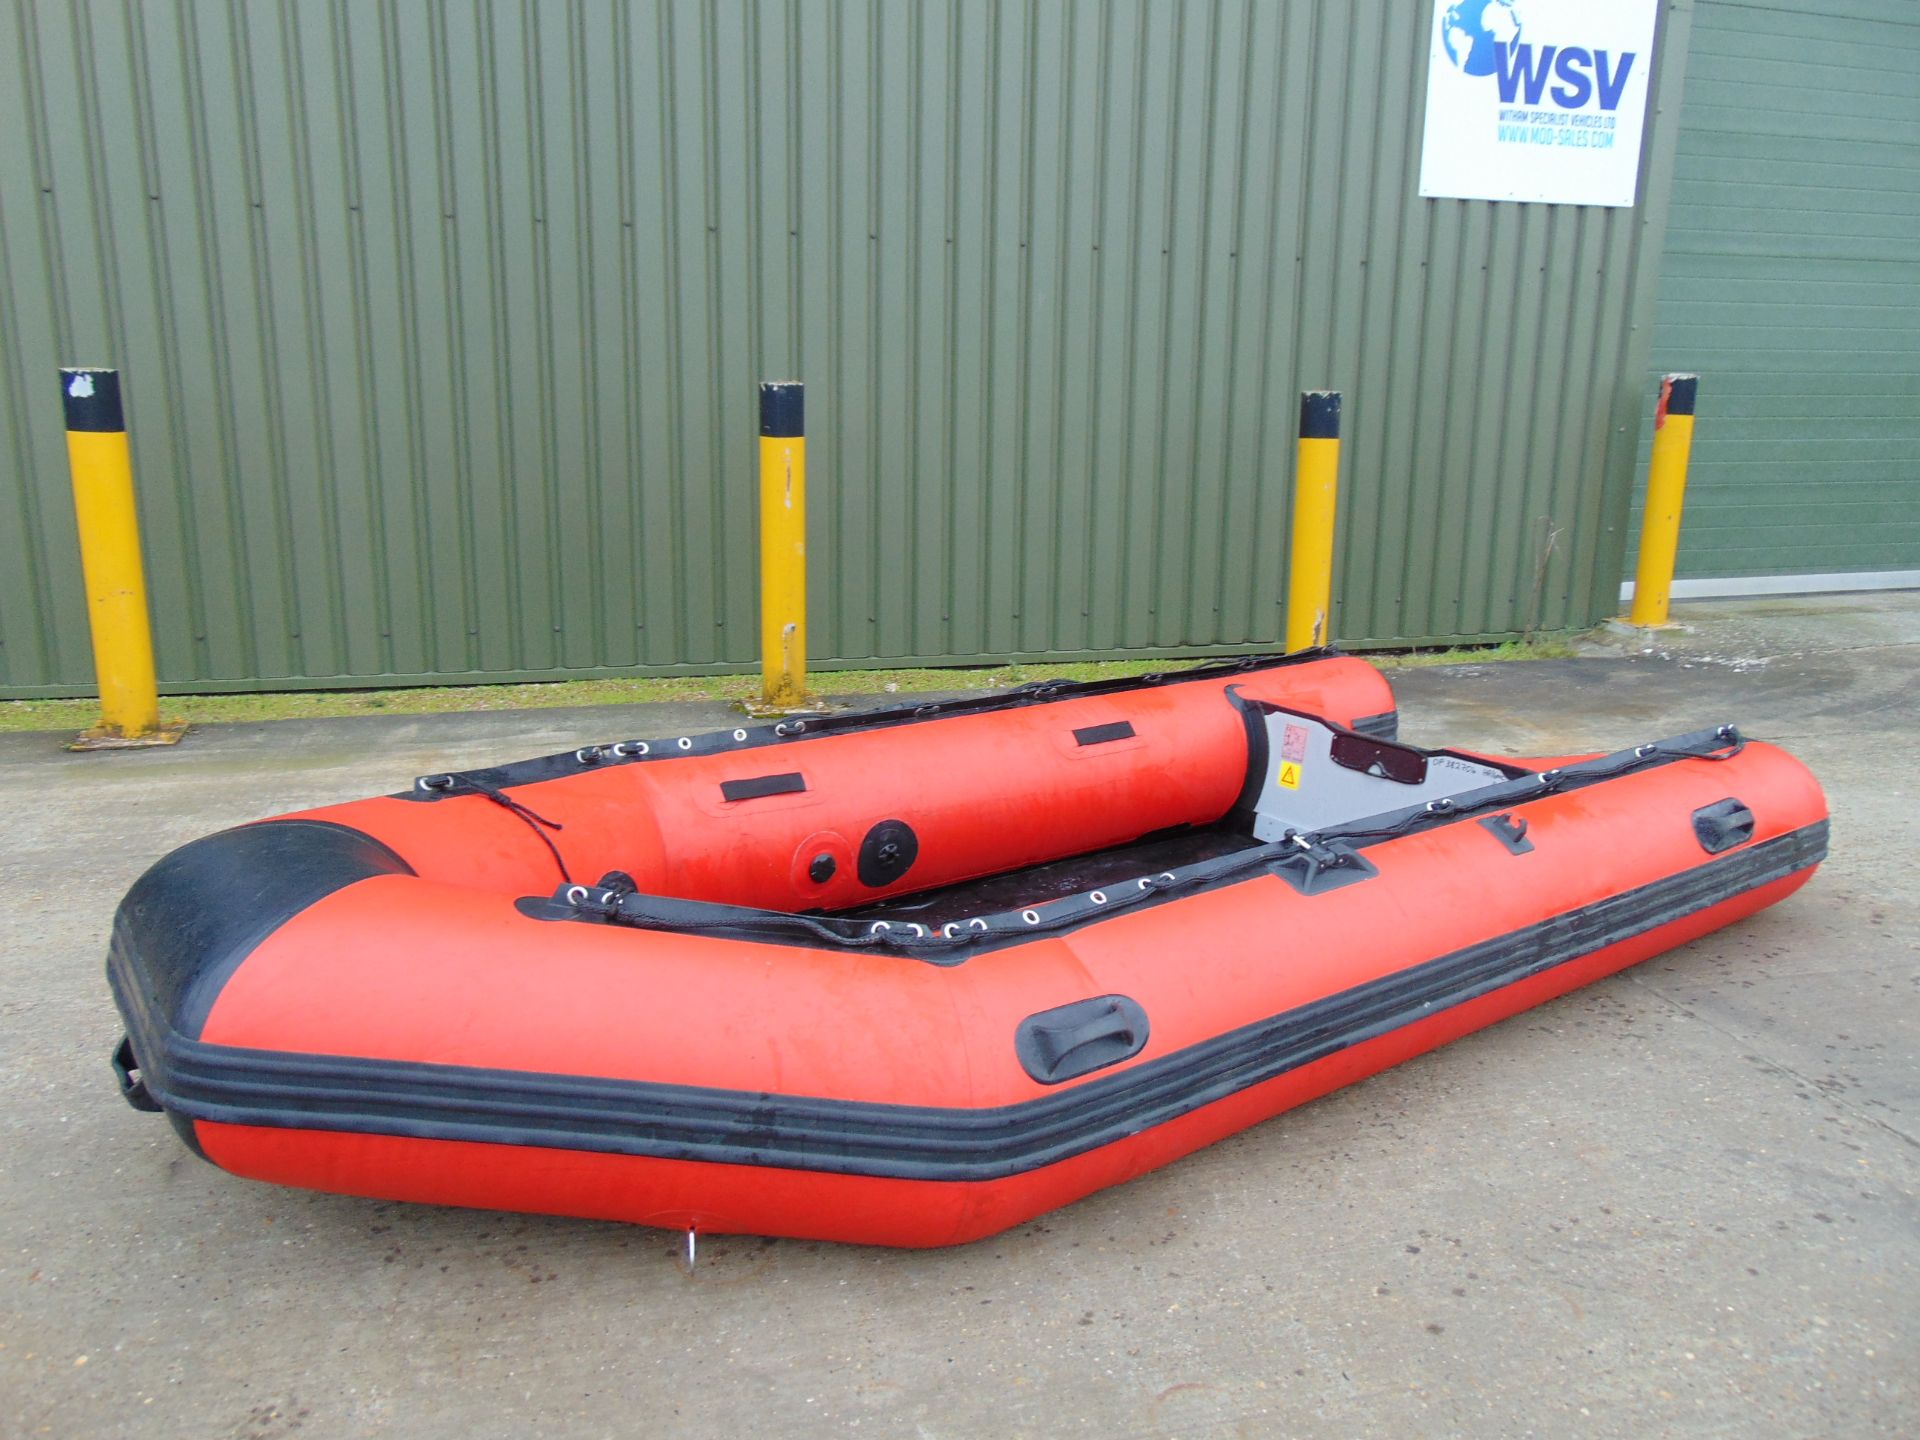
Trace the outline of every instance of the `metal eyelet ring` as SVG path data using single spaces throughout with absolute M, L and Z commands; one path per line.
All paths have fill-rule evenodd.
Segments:
M 1656 753 L 1657 746 L 1650 743 L 1636 747 L 1634 754 L 1637 759 L 1644 759 Z
M 868 933 L 871 935 L 878 935 L 889 931 L 893 928 L 890 922 L 882 920 L 873 922 Z
M 955 922 L 949 922 L 941 927 L 941 937 L 945 939 L 950 939 L 954 938 L 960 922 Z
M 604 890 L 601 895 L 600 900 L 602 904 L 611 906 L 616 905 L 618 901 L 618 897 L 614 891 L 610 890 Z
M 683 751 L 690 750 L 693 745 L 693 741 L 687 737 L 680 737 L 677 741 L 678 748 Z
M 1739 737 L 1736 725 L 1729 724 L 1717 727 L 1716 737 L 1730 744 L 1737 742 Z
M 792 721 L 791 729 L 791 733 L 795 735 L 804 734 L 807 728 L 807 722 L 803 720 Z
M 1035 910 L 1029 909 L 1022 912 L 1022 919 L 1029 925 L 1037 925 L 1040 920 L 1039 914 Z
M 566 900 L 570 904 L 578 906 L 584 903 L 589 897 L 590 892 L 584 885 L 570 885 L 565 893 Z
M 1101 890 L 1091 891 L 1088 898 L 1096 905 L 1104 905 L 1108 899 L 1107 895 Z
M 1539 773 L 1538 779 L 1541 785 L 1546 786 L 1551 785 L 1559 780 L 1561 772 L 1557 769 L 1551 769 Z
M 1454 808 L 1454 803 L 1451 799 L 1443 797 L 1427 803 L 1426 810 L 1430 813 L 1444 813 Z
M 915 937 L 918 938 L 925 937 L 929 932 L 927 927 L 917 922 L 907 922 L 912 930 Z
M 744 742 L 748 737 L 746 729 L 735 729 L 733 732 L 733 739 L 737 742 Z
M 990 928 L 986 920 L 979 917 L 972 917 L 968 922 L 969 927 L 975 930 L 984 932 Z
M 576 762 L 584 765 L 597 763 L 601 758 L 602 752 L 600 747 L 595 746 L 581 748 L 575 752 Z
M 1153 887 L 1153 878 L 1141 878 L 1136 881 L 1137 888 L 1141 891 L 1150 891 Z
M 428 792 L 451 788 L 454 782 L 454 777 L 449 774 L 421 776 L 416 782 L 417 788 Z
M 1170 871 L 1166 871 L 1159 874 L 1158 879 L 1171 883 L 1177 878 L 1174 872 Z

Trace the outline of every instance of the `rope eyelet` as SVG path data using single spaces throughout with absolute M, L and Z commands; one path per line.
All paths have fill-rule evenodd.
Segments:
M 430 792 L 442 790 L 451 788 L 455 782 L 452 774 L 439 774 L 420 777 L 416 782 L 417 788 Z
M 577 906 L 582 905 L 589 897 L 590 893 L 587 887 L 576 884 L 568 887 L 565 893 L 567 903 Z
M 1029 925 L 1037 925 L 1041 919 L 1036 910 L 1029 909 L 1022 912 L 1022 918 L 1025 923 Z
M 743 742 L 747 740 L 748 734 L 746 730 L 737 728 L 732 732 L 733 738 L 736 742 Z
M 679 749 L 683 751 L 691 750 L 693 744 L 692 738 L 684 737 L 680 737 L 676 742 Z
M 1104 891 L 1099 890 L 1095 890 L 1090 893 L 1088 898 L 1096 905 L 1103 905 L 1107 902 L 1108 898 Z
M 978 917 L 971 917 L 968 922 L 969 927 L 975 930 L 983 932 L 987 931 L 990 927 L 985 919 Z

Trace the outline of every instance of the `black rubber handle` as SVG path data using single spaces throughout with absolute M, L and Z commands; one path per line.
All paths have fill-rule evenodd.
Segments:
M 1532 852 L 1534 848 L 1532 841 L 1528 839 L 1529 821 L 1523 817 L 1516 817 L 1508 812 L 1481 819 L 1480 825 L 1500 841 L 1511 854 L 1518 855 Z
M 1729 797 L 1694 812 L 1692 818 L 1694 833 L 1703 850 L 1710 854 L 1716 854 L 1744 843 L 1752 838 L 1755 827 L 1755 818 L 1752 810 L 1736 797 Z
M 1124 996 L 1110 995 L 1082 1001 L 1029 1016 L 1016 1030 L 1015 1050 L 1029 1076 L 1044 1084 L 1055 1084 L 1119 1062 L 1137 1053 L 1145 1045 L 1149 1030 L 1146 1014 L 1136 1001 Z

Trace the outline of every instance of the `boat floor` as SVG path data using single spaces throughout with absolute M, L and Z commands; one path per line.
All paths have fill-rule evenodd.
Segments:
M 1245 830 L 1215 826 L 1184 829 L 1174 833 L 1149 836 L 1120 846 L 988 876 L 938 889 L 892 898 L 838 914 L 850 919 L 905 919 L 933 926 L 974 916 L 1032 907 L 1045 902 L 1260 846 Z

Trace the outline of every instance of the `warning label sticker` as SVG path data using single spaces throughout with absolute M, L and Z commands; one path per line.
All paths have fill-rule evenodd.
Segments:
M 1298 762 L 1289 761 L 1282 764 L 1278 773 L 1277 782 L 1281 787 L 1292 789 L 1299 789 L 1301 781 L 1301 766 Z
M 1305 760 L 1308 732 L 1305 726 L 1290 723 L 1285 726 L 1282 739 L 1281 757 L 1285 761 L 1298 762 Z

